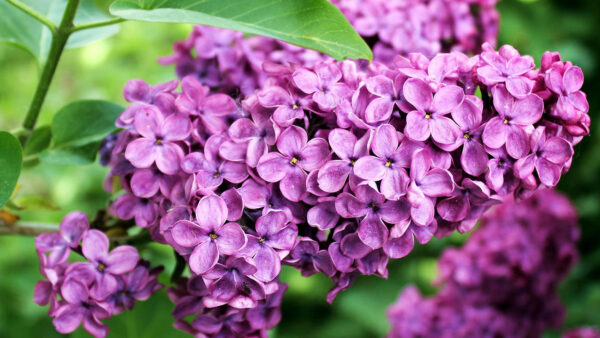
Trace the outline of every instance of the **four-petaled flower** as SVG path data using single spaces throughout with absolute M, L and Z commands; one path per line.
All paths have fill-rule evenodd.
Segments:
M 189 265 L 191 270 L 197 274 L 203 274 L 217 264 L 220 254 L 230 255 L 235 253 L 243 247 L 246 243 L 247 239 L 245 234 L 238 224 L 234 223 L 225 223 L 228 215 L 228 210 L 224 200 L 220 197 L 215 195 L 209 195 L 200 200 L 196 209 L 196 222 L 182 220 L 175 223 L 171 231 L 174 241 L 181 246 L 186 247 L 194 248 L 189 258 Z
M 330 154 L 327 141 L 321 138 L 314 138 L 309 141 L 306 131 L 296 126 L 291 126 L 282 132 L 277 141 L 277 148 L 279 152 L 271 152 L 263 155 L 259 161 L 257 168 L 258 173 L 265 181 L 274 183 L 280 181 L 280 188 L 283 196 L 293 202 L 297 202 L 303 199 L 307 192 L 306 187 L 307 173 L 317 169 L 329 158 Z

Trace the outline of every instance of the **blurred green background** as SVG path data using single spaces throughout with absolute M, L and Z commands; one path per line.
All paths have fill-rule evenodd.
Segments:
M 582 67 L 585 74 L 584 90 L 588 95 L 592 120 L 592 134 L 577 147 L 571 171 L 562 179 L 559 189 L 568 195 L 579 210 L 582 235 L 580 246 L 581 260 L 560 289 L 561 297 L 567 308 L 567 318 L 564 328 L 586 325 L 600 326 L 600 229 L 598 225 L 600 217 L 600 136 L 596 131 L 600 126 L 599 99 L 594 96 L 600 89 L 600 42 L 596 25 L 600 20 L 600 0 L 502 0 L 498 6 L 501 13 L 500 43 L 511 43 L 523 53 L 532 55 L 538 61 L 545 50 L 559 50 L 564 58 Z M 389 330 L 384 312 L 406 285 L 416 283 L 426 295 L 436 292 L 431 283 L 436 274 L 436 260 L 442 250 L 449 245 L 460 245 L 467 236 L 455 235 L 443 240 L 434 239 L 428 246 L 418 247 L 409 257 L 389 262 L 389 280 L 372 277 L 360 277 L 352 288 L 338 296 L 333 305 L 325 303 L 325 294 L 332 284 L 321 275 L 305 279 L 292 269 L 284 269 L 283 280 L 290 285 L 283 304 L 283 319 L 272 335 L 276 337 L 381 337 Z M 172 67 L 158 66 L 156 58 L 170 54 L 172 42 L 185 38 L 191 29 L 190 25 L 154 24 L 128 22 L 121 25 L 121 32 L 113 37 L 82 48 L 67 51 L 62 59 L 40 118 L 39 126 L 49 123 L 53 112 L 72 100 L 88 98 L 103 99 L 123 104 L 122 89 L 126 81 L 132 78 L 142 78 L 153 84 L 174 78 Z M 47 309 L 32 302 L 33 286 L 40 277 L 32 237 L 0 236 L 0 337 L 59 337 L 46 314 Z M 45 165 L 24 171 L 19 182 L 19 197 L 38 196 L 52 201 L 60 209 L 53 211 L 21 212 L 22 219 L 34 221 L 59 222 L 63 215 L 74 210 L 82 210 L 90 214 L 106 205 L 108 196 L 101 188 L 106 169 L 96 164 L 87 166 L 57 166 Z M 0 130 L 12 130 L 18 128 L 25 114 L 37 81 L 38 69 L 32 57 L 24 51 L 8 45 L 0 46 Z M 172 328 L 171 312 L 173 307 L 162 290 L 147 302 L 139 302 L 135 310 L 115 317 L 109 321 L 111 337 L 178 337 L 184 335 Z M 151 245 L 141 250 L 143 256 L 166 266 L 165 277 L 173 268 L 174 260 L 169 250 L 158 245 Z M 81 328 L 71 336 L 88 336 Z M 547 332 L 548 337 L 558 336 L 559 332 Z

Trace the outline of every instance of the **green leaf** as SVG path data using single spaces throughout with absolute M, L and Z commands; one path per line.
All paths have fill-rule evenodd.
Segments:
M 22 48 L 30 53 L 42 64 L 45 60 L 48 53 L 52 37 L 49 29 L 36 20 L 4 0 L 0 0 L 0 42 L 10 43 Z M 66 48 L 75 48 L 111 36 L 119 31 L 118 24 L 76 32 L 69 38 Z M 61 19 L 67 0 L 19 0 L 45 16 L 58 25 Z M 74 22 L 74 25 L 104 21 L 111 18 L 98 9 L 93 0 L 81 0 Z
M 105 137 L 116 130 L 115 121 L 124 108 L 111 102 L 96 100 L 84 100 L 70 103 L 58 111 L 55 115 L 51 125 L 53 140 L 51 148 L 41 153 L 40 158 L 43 162 L 58 164 L 87 164 L 93 162 L 101 142 Z
M 34 130 L 31 136 L 24 149 L 23 153 L 25 157 L 30 156 L 36 155 L 49 147 L 52 137 L 51 126 L 42 126 Z
M 366 43 L 355 31 L 338 9 L 327 0 L 173 0 L 169 1 L 159 0 L 118 0 L 109 7 L 111 14 L 126 19 L 156 22 L 187 23 L 201 24 L 241 31 L 247 33 L 267 36 L 311 49 L 323 52 L 339 60 L 347 58 L 358 59 L 372 59 L 372 53 Z
M 22 150 L 19 142 L 12 134 L 5 132 L 0 132 L 0 208 L 8 201 L 12 194 L 16 185 L 21 170 L 22 162 Z

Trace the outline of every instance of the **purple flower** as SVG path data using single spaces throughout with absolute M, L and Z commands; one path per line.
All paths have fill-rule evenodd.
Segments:
M 488 187 L 482 182 L 472 180 L 466 177 L 462 182 L 462 187 L 458 187 L 454 191 L 453 196 L 440 200 L 437 205 L 437 211 L 442 219 L 453 222 L 458 222 L 467 219 L 478 219 L 482 212 L 481 208 L 476 208 L 487 204 L 489 205 L 499 203 L 496 199 L 493 203 L 490 203 L 491 195 Z
M 178 320 L 182 319 L 187 316 L 194 314 L 201 310 L 204 306 L 202 301 L 209 293 L 202 276 L 194 276 L 189 279 L 185 285 L 185 294 L 179 296 L 174 302 L 176 303 L 172 315 Z M 169 289 L 167 292 L 170 298 L 174 299 L 173 289 Z
M 130 183 L 131 191 L 135 196 L 145 198 L 150 198 L 156 195 L 160 190 L 161 196 L 170 196 L 171 191 L 178 178 L 177 176 L 171 176 L 163 174 L 162 172 L 154 168 L 147 169 L 140 169 L 136 170 L 131 177 Z
M 280 182 L 280 188 L 284 197 L 293 202 L 297 202 L 303 199 L 307 193 L 306 188 L 306 182 L 307 176 L 306 171 L 310 172 L 317 169 L 329 158 L 330 154 L 327 141 L 321 138 L 315 138 L 307 142 L 307 136 L 306 131 L 296 126 L 291 126 L 282 132 L 277 141 L 277 148 L 279 152 L 271 152 L 262 156 L 258 163 L 257 170 L 260 177 L 269 182 Z
M 223 264 L 217 264 L 204 275 L 205 278 L 213 281 L 209 285 L 209 292 L 210 296 L 216 303 L 227 304 L 237 309 L 251 308 L 255 307 L 258 301 L 265 298 L 265 290 L 263 284 L 252 277 L 257 271 L 256 267 L 247 262 L 244 258 L 235 257 L 231 257 Z
M 434 205 L 436 197 L 448 196 L 453 192 L 455 187 L 452 175 L 446 170 L 438 168 L 431 168 L 432 164 L 430 151 L 424 149 L 416 151 L 413 155 L 410 172 L 410 176 L 412 181 L 407 191 L 407 196 L 410 203 L 410 214 L 413 221 L 418 225 L 423 226 L 427 226 L 433 221 L 435 212 Z
M 490 86 L 500 83 L 505 83 L 507 91 L 516 98 L 523 98 L 532 93 L 533 81 L 526 77 L 524 74 L 533 69 L 535 65 L 533 58 L 530 56 L 520 56 L 519 52 L 513 47 L 508 45 L 503 45 L 496 53 L 489 44 L 484 44 L 483 49 L 485 50 L 481 55 L 481 59 L 484 63 L 484 66 L 477 68 L 477 74 L 483 83 Z
M 302 204 L 293 202 L 283 197 L 281 192 L 277 185 L 266 183 L 258 178 L 256 179 L 247 179 L 238 190 L 242 198 L 245 207 L 249 209 L 262 209 L 262 213 L 263 215 L 272 210 L 285 212 L 292 221 L 296 223 L 302 223 L 306 218 L 306 209 Z
M 287 127 L 292 125 L 296 119 L 303 119 L 305 116 L 304 109 L 308 107 L 311 101 L 297 92 L 288 90 L 276 85 L 265 87 L 257 94 L 259 103 L 263 106 L 269 108 L 276 108 L 272 118 L 275 123 L 281 127 Z
M 175 102 L 176 106 L 182 112 L 194 116 L 198 116 L 204 127 L 212 133 L 219 134 L 225 131 L 228 127 L 222 117 L 229 115 L 236 110 L 236 105 L 232 98 L 227 95 L 218 93 L 211 95 L 208 88 L 203 86 L 198 80 L 191 76 L 187 76 L 181 80 L 183 95 L 178 96 Z
M 134 140 L 129 143 L 125 152 L 125 156 L 136 168 L 149 168 L 154 162 L 162 173 L 171 175 L 176 173 L 179 169 L 179 161 L 183 158 L 184 152 L 176 142 L 187 138 L 191 130 L 191 124 L 188 118 L 181 114 L 171 114 L 165 118 L 159 110 L 152 106 L 147 106 L 136 113 L 134 124 L 136 130 L 142 137 Z
M 248 241 L 246 246 L 242 255 L 248 256 L 255 265 L 257 270 L 253 275 L 260 281 L 265 282 L 269 282 L 275 279 L 279 274 L 281 270 L 281 257 L 286 256 L 289 251 L 293 249 L 298 232 L 298 230 L 295 224 L 290 224 L 287 216 L 284 212 L 276 211 L 271 211 L 266 214 L 258 218 L 255 223 L 256 235 L 248 235 Z
M 584 76 L 580 67 L 569 65 L 562 67 L 557 65 L 550 68 L 546 74 L 545 79 L 545 83 L 549 89 L 559 96 L 556 105 L 554 114 L 566 121 L 571 121 L 578 120 L 581 114 L 588 112 L 589 106 L 585 94 L 580 91 L 583 84 Z
M 496 149 L 501 147 L 506 144 L 507 153 L 514 158 L 518 159 L 526 155 L 529 150 L 529 139 L 527 130 L 533 124 L 540 120 L 542 116 L 544 107 L 543 100 L 538 96 L 534 94 L 527 95 L 522 99 L 515 100 L 504 86 L 496 86 L 493 90 L 493 99 L 494 105 L 499 115 L 492 117 L 486 124 L 482 137 L 484 144 L 489 147 Z
M 196 222 L 187 221 L 187 220 L 178 221 L 172 228 L 172 235 L 175 242 L 184 247 L 193 247 L 194 249 L 189 259 L 189 263 L 191 270 L 198 274 L 203 274 L 217 264 L 220 254 L 230 255 L 235 253 L 243 247 L 246 243 L 247 239 L 243 231 L 237 223 L 226 223 L 228 212 L 227 206 L 221 197 L 214 195 L 209 195 L 200 200 L 196 209 Z
M 514 181 L 513 177 L 513 168 L 514 160 L 503 150 L 493 152 L 493 158 L 488 161 L 488 170 L 486 173 L 486 184 L 500 194 L 501 190 L 505 194 L 511 191 L 512 181 Z
M 384 196 L 368 185 L 359 185 L 354 192 L 355 195 L 345 192 L 341 194 L 337 197 L 335 206 L 337 211 L 342 217 L 349 218 L 361 218 L 357 233 L 361 241 L 365 244 L 374 249 L 382 247 L 388 236 L 388 230 L 383 221 L 393 224 L 398 223 L 408 218 L 409 214 L 409 207 L 405 200 L 391 201 L 386 201 Z
M 412 108 L 406 101 L 403 96 L 403 86 L 407 78 L 401 74 L 397 74 L 393 80 L 383 75 L 376 75 L 365 80 L 366 87 L 369 92 L 379 97 L 370 102 L 365 109 L 365 122 L 372 124 L 380 122 L 388 121 L 392 115 L 395 106 L 406 112 L 410 111 Z
M 248 171 L 244 163 L 235 162 L 224 160 L 219 156 L 219 149 L 226 139 L 218 135 L 212 135 L 206 142 L 204 149 L 204 154 L 197 152 L 190 153 L 183 158 L 181 164 L 183 171 L 187 173 L 193 173 L 195 181 L 203 194 L 208 194 L 216 189 L 226 180 L 233 183 L 242 183 L 248 176 Z
M 333 276 L 335 273 L 335 268 L 327 251 L 328 250 L 320 250 L 317 242 L 309 238 L 301 237 L 296 245 L 285 260 L 286 263 L 299 269 L 303 276 L 309 276 L 317 272 L 321 272 L 328 276 Z
M 149 227 L 155 223 L 159 214 L 158 205 L 151 200 L 137 197 L 132 194 L 126 194 L 119 197 L 112 206 L 115 215 L 121 219 L 126 220 L 134 218 L 137 225 L 143 228 Z
M 124 98 L 129 102 L 137 102 L 153 104 L 157 98 L 166 93 L 170 93 L 178 87 L 178 80 L 174 80 L 153 86 L 148 85 L 146 82 L 140 79 L 132 79 L 126 83 L 123 94 Z
M 75 211 L 66 215 L 61 222 L 59 228 L 59 232 L 42 234 L 35 238 L 35 242 L 36 250 L 41 253 L 51 252 L 46 261 L 45 267 L 51 268 L 67 261 L 72 248 L 77 248 L 82 237 L 85 231 L 89 230 L 89 222 L 86 214 L 79 211 Z
M 109 253 L 109 244 L 108 237 L 103 233 L 97 230 L 89 230 L 83 235 L 82 246 L 82 254 L 90 261 L 83 263 L 76 263 L 71 265 L 72 271 L 76 271 L 86 280 L 90 279 L 95 282 L 90 291 L 90 295 L 97 300 L 104 300 L 118 289 L 118 281 L 116 275 L 120 275 L 132 271 L 138 263 L 139 257 L 137 250 L 133 247 L 128 245 L 122 245 L 115 248 Z
M 296 86 L 302 91 L 307 94 L 312 94 L 312 98 L 319 106 L 322 110 L 329 111 L 336 107 L 341 99 L 351 95 L 350 88 L 344 83 L 338 83 L 342 78 L 342 73 L 336 64 L 332 63 L 318 63 L 314 68 L 314 72 L 305 68 L 299 68 L 292 74 L 292 78 Z
M 530 175 L 536 170 L 541 183 L 552 188 L 558 183 L 563 167 L 573 155 L 573 148 L 571 144 L 562 138 L 556 136 L 547 138 L 545 127 L 538 127 L 530 137 L 532 153 L 520 159 L 515 163 L 514 168 L 516 176 L 522 179 Z
M 478 176 L 484 173 L 487 167 L 487 162 L 489 158 L 481 142 L 481 137 L 484 127 L 481 125 L 483 104 L 481 100 L 475 96 L 465 96 L 463 103 L 456 109 L 452 113 L 453 120 L 457 123 L 461 132 L 462 136 L 457 139 L 457 146 L 463 145 L 460 161 L 462 167 L 466 173 L 474 176 Z
M 229 135 L 234 142 L 239 143 L 247 142 L 247 148 L 245 156 L 245 163 L 252 168 L 256 167 L 261 156 L 268 152 L 268 148 L 274 145 L 277 139 L 277 135 L 269 115 L 256 110 L 251 112 L 252 120 L 247 118 L 241 118 L 237 120 L 230 126 L 228 131 Z
M 405 143 L 399 146 L 398 132 L 391 124 L 385 124 L 378 127 L 375 131 L 371 148 L 377 157 L 365 156 L 358 159 L 355 166 L 355 172 L 357 176 L 368 181 L 377 181 L 381 180 L 381 191 L 386 198 L 392 200 L 397 200 L 405 195 L 407 187 L 410 182 L 409 177 L 404 168 L 410 161 L 408 151 Z
M 334 153 L 338 156 L 339 160 L 333 160 L 329 161 L 322 167 L 318 170 L 318 184 L 319 188 L 326 192 L 335 192 L 341 190 L 347 179 L 354 171 L 354 166 L 359 158 L 367 155 L 371 132 L 366 132 L 359 140 L 352 132 L 342 129 L 334 129 L 329 134 L 329 143 Z
M 406 126 L 404 131 L 406 136 L 416 141 L 425 141 L 431 136 L 434 141 L 443 144 L 453 144 L 459 136 L 460 132 L 456 124 L 450 119 L 444 116 L 460 106 L 464 98 L 464 91 L 458 86 L 450 85 L 443 87 L 437 91 L 434 96 L 430 87 L 423 81 L 419 79 L 410 79 L 405 82 L 403 89 L 404 95 L 407 101 L 413 105 L 416 109 L 408 113 L 406 120 Z
M 281 319 L 281 305 L 284 294 L 287 288 L 287 284 L 278 284 L 278 289 L 275 293 L 269 294 L 264 302 L 259 302 L 256 307 L 249 309 L 246 313 L 246 317 L 251 327 L 255 330 L 268 330 L 276 326 Z
M 136 300 L 146 300 L 155 292 L 164 287 L 158 281 L 158 274 L 162 271 L 162 267 L 150 270 L 148 267 L 149 262 L 140 262 L 132 271 L 118 279 L 118 288 L 116 292 L 110 296 L 107 300 L 112 309 L 111 314 L 117 314 L 126 310 L 130 310 L 134 308 Z
M 66 334 L 75 331 L 82 323 L 85 330 L 96 337 L 106 337 L 109 328 L 98 319 L 109 318 L 109 311 L 101 304 L 91 299 L 86 285 L 79 281 L 74 279 L 67 279 L 62 286 L 61 293 L 65 303 L 57 309 L 53 323 L 59 333 Z

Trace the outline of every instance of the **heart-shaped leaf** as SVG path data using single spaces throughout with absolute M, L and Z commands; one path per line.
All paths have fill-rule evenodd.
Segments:
M 39 63 L 43 63 L 48 53 L 52 37 L 49 29 L 36 20 L 10 4 L 4 0 L 0 0 L 0 41 L 14 44 L 26 50 L 38 59 Z M 110 36 L 120 31 L 118 25 L 113 25 L 75 32 L 69 39 L 66 48 L 78 47 Z M 58 25 L 61 19 L 67 0 L 19 0 L 23 3 L 45 16 Z M 81 0 L 74 22 L 74 25 L 104 21 L 111 18 L 97 8 L 93 0 Z
M 84 100 L 70 103 L 58 111 L 55 115 L 51 125 L 53 140 L 52 146 L 47 150 L 41 153 L 40 159 L 45 162 L 59 164 L 86 164 L 94 161 L 101 141 L 108 135 L 116 130 L 115 121 L 124 108 L 111 102 L 96 100 Z
M 22 163 L 22 150 L 19 142 L 12 134 L 5 132 L 0 132 L 0 207 L 2 207 L 10 198 L 13 192 L 20 174 Z
M 174 0 L 170 1 L 156 0 L 118 0 L 110 6 L 110 14 L 127 19 L 144 21 L 200 24 L 236 30 L 247 33 L 267 36 L 307 48 L 323 52 L 339 60 L 348 58 L 357 59 L 372 59 L 372 53 L 366 43 L 354 30 L 339 10 L 327 0 Z

